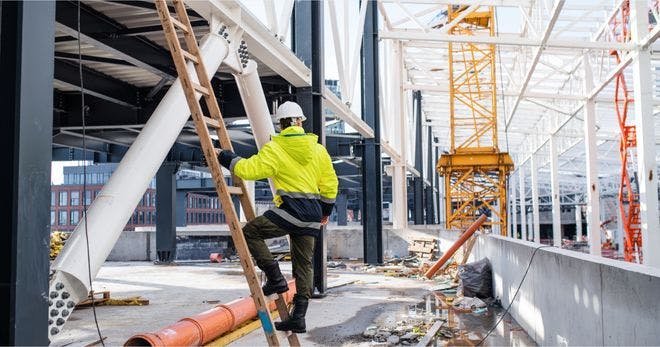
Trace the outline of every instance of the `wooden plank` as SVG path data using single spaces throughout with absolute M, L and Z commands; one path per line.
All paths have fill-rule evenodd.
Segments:
M 204 116 L 206 117 L 203 117 L 204 121 L 206 124 L 211 126 L 215 128 L 219 127 L 219 121 L 215 119 L 208 117 Z
M 170 17 L 170 19 L 173 25 L 177 28 L 181 30 L 185 33 L 189 33 L 189 30 L 187 26 L 178 20 L 174 18 Z
M 243 189 L 242 191 L 241 187 L 229 186 L 227 188 L 230 194 L 237 195 L 242 195 L 243 193 Z
M 277 298 L 275 301 L 278 313 L 282 321 L 287 320 L 289 317 L 288 308 L 286 304 L 285 300 L 282 294 L 277 294 Z M 300 343 L 296 334 L 291 333 L 287 336 L 289 343 L 289 345 L 299 347 Z
M 199 63 L 199 59 L 195 56 L 189 52 L 185 50 L 183 50 L 182 53 L 186 59 L 195 63 Z
M 206 97 L 210 95 L 210 91 L 209 88 L 203 86 L 193 82 L 191 82 L 193 89 L 201 94 Z
M 428 346 L 431 342 L 433 338 L 440 328 L 444 323 L 444 321 L 438 320 L 428 329 L 425 336 L 420 340 L 416 346 L 419 347 L 424 347 Z
M 225 334 L 214 340 L 204 346 L 211 347 L 221 347 L 226 346 L 235 341 L 245 336 L 255 330 L 261 327 L 261 321 L 257 319 L 247 323 L 240 326 L 234 330 Z M 272 314 L 274 318 L 278 318 L 278 313 L 276 312 Z

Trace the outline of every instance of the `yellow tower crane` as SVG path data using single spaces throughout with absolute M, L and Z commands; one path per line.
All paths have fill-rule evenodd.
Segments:
M 480 214 L 488 214 L 492 218 L 484 225 L 498 226 L 502 235 L 507 235 L 506 177 L 513 169 L 513 162 L 508 153 L 500 151 L 498 146 L 495 53 L 495 46 L 491 44 L 455 43 L 449 42 L 449 54 L 450 95 L 450 152 L 441 156 L 437 164 L 438 173 L 444 178 L 446 201 L 446 228 L 465 228 L 475 221 Z M 467 15 L 460 13 L 466 10 L 467 6 L 449 5 L 447 20 L 448 24 L 460 16 L 460 21 L 449 30 L 449 34 L 460 35 L 495 35 L 494 7 L 482 7 Z

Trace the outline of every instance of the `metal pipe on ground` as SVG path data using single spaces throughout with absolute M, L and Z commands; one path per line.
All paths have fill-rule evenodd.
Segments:
M 459 238 L 443 255 L 439 260 L 430 267 L 424 275 L 430 280 L 435 274 L 454 254 L 458 250 L 479 228 L 488 217 L 484 214 L 479 217 Z
M 256 306 L 252 297 L 247 297 L 235 300 L 227 304 L 221 304 L 211 309 L 194 316 L 185 318 L 154 333 L 144 333 L 135 335 L 126 341 L 125 346 L 200 346 L 209 343 L 222 335 L 235 329 L 249 320 L 257 318 Z M 296 291 L 295 280 L 288 281 L 289 289 L 283 296 L 286 302 L 290 303 Z M 270 301 L 270 310 L 275 310 L 275 302 Z

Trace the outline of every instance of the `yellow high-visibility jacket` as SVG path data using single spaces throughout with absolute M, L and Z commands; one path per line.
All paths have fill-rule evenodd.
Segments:
M 318 136 L 311 134 L 306 134 L 303 128 L 296 126 L 292 126 L 283 130 L 280 134 L 272 136 L 272 140 L 263 146 L 257 154 L 246 159 L 237 157 L 232 160 L 230 166 L 230 171 L 240 178 L 247 180 L 258 180 L 266 178 L 272 178 L 276 191 L 274 198 L 276 208 L 267 211 L 264 215 L 280 227 L 290 230 L 315 235 L 320 228 L 320 221 L 323 216 L 328 216 L 332 211 L 338 190 L 338 180 L 329 155 L 325 147 L 318 143 Z

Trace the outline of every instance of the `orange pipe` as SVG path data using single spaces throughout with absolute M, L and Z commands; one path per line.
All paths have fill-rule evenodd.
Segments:
M 483 214 L 473 223 L 445 253 L 441 258 L 428 269 L 425 275 L 430 280 L 435 274 L 454 254 L 458 250 L 478 229 L 487 218 L 486 214 Z
M 231 331 L 247 321 L 257 317 L 257 310 L 253 300 L 251 296 L 235 300 L 227 304 L 221 304 L 211 309 L 194 316 L 185 318 L 154 333 L 143 333 L 135 335 L 126 341 L 125 346 L 200 346 L 210 342 L 227 332 Z M 283 294 L 285 302 L 290 303 L 296 291 L 295 280 L 290 280 L 289 285 L 289 290 Z M 272 311 L 276 308 L 275 302 L 271 301 L 269 306 Z

